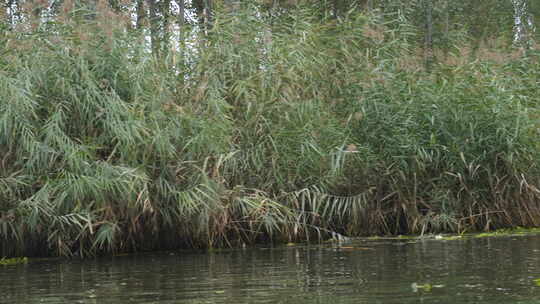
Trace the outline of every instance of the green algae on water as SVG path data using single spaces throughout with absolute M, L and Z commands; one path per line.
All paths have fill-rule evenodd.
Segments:
M 18 257 L 14 258 L 1 258 L 0 261 L 0 265 L 6 266 L 9 265 L 25 264 L 28 262 L 28 258 L 26 257 Z
M 500 236 L 520 235 L 539 234 L 540 232 L 540 228 L 531 228 L 515 227 L 517 228 L 505 229 L 500 229 L 490 232 L 481 233 L 474 236 L 477 238 L 487 237 Z

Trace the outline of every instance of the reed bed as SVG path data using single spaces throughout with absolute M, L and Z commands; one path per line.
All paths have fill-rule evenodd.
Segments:
M 539 55 L 536 51 L 501 62 L 483 58 L 437 65 L 427 74 L 413 42 L 416 33 L 402 20 L 391 25 L 371 16 L 357 15 L 331 22 L 315 18 L 311 12 L 299 10 L 294 16 L 278 15 L 268 19 L 254 17 L 253 11 L 243 10 L 233 15 L 218 15 L 209 34 L 196 36 L 187 47 L 172 49 L 157 57 L 149 53 L 143 34 L 88 21 L 47 24 L 48 29 L 19 29 L 0 35 L 0 244 L 0 256 L 41 255 L 83 256 L 139 250 L 233 246 L 263 242 L 318 240 L 338 235 L 355 236 L 363 235 L 474 231 L 517 226 L 540 226 L 540 150 Z

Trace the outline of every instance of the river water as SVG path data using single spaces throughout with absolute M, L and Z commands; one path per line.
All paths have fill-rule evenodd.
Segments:
M 26 265 L 0 266 L 0 303 L 213 303 L 413 303 L 540 303 L 540 287 L 533 281 L 540 278 L 540 236 L 530 236 L 476 238 L 453 240 L 399 240 L 381 239 L 357 241 L 338 246 L 322 245 L 242 249 L 207 253 L 183 252 L 166 252 L 109 257 L 86 260 L 70 260 L 54 259 L 32 260 Z

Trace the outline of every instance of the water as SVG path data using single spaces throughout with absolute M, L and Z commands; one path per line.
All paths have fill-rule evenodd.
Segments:
M 540 278 L 540 236 L 520 236 L 470 239 L 445 241 L 441 240 L 375 240 L 354 242 L 339 248 L 328 246 L 301 246 L 236 250 L 212 253 L 158 253 L 122 256 L 85 260 L 36 260 L 24 265 L 0 266 L 0 303 L 226 303 L 443 303 L 540 303 L 540 288 L 533 280 Z M 423 288 L 424 283 L 432 286 Z

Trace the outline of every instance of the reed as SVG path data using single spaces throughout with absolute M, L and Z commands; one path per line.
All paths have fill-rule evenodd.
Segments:
M 0 195 L 0 255 L 81 255 L 170 248 L 236 246 L 258 242 L 313 240 L 338 234 L 357 235 L 472 231 L 506 227 L 540 225 L 540 166 L 538 85 L 539 53 L 533 50 L 525 57 L 510 57 L 505 61 L 477 60 L 436 65 L 431 74 L 424 73 L 422 59 L 410 38 L 417 34 L 406 23 L 390 25 L 373 16 L 352 15 L 336 22 L 313 17 L 312 11 L 299 9 L 295 14 L 260 18 L 249 8 L 232 15 L 217 15 L 209 35 L 197 37 L 188 49 L 173 49 L 158 58 L 150 55 L 142 34 L 87 20 L 48 24 L 47 31 L 5 32 L 0 38 Z

